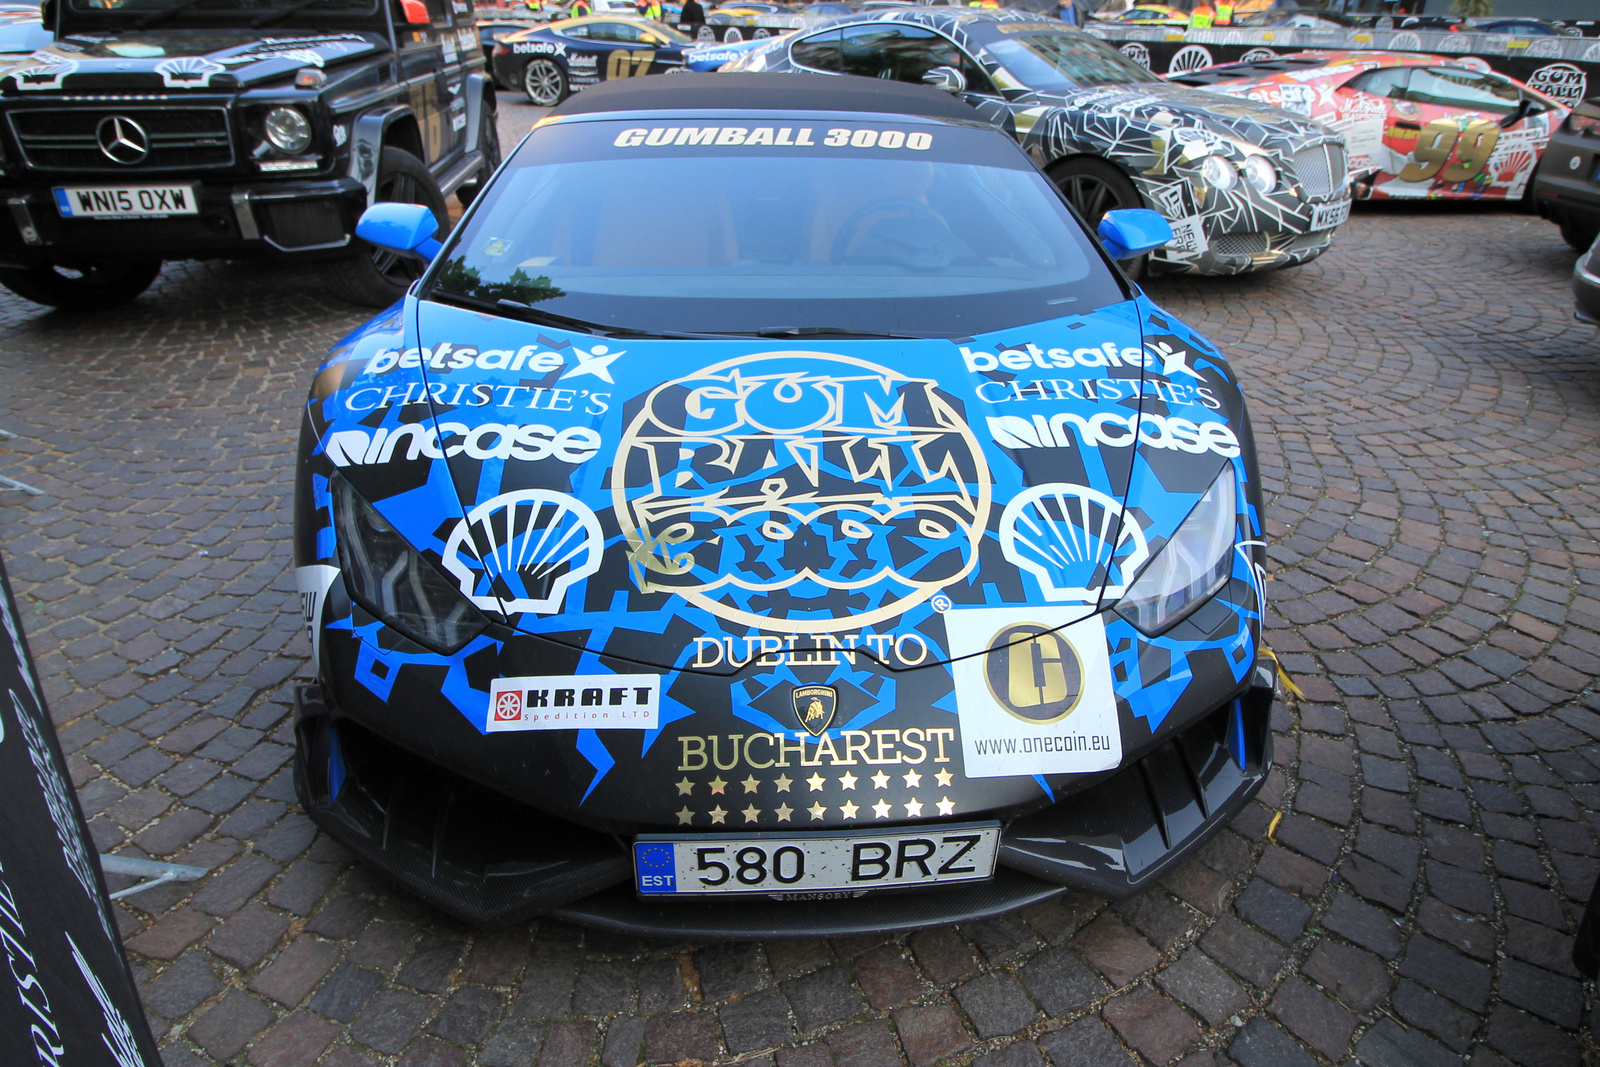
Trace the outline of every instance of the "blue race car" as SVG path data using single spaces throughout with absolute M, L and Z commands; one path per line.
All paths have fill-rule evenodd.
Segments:
M 493 45 L 491 71 L 497 84 L 522 89 L 532 104 L 553 107 L 572 93 L 598 83 L 652 74 L 685 72 L 685 54 L 695 43 L 679 31 L 652 20 L 612 15 L 599 15 L 558 21 L 545 26 L 503 36 Z
M 1122 897 L 1151 883 L 1242 810 L 1271 767 L 1272 658 L 1262 647 L 1262 493 L 1249 422 L 1234 370 L 1220 350 L 1153 303 L 1115 265 L 1171 236 L 1153 212 L 1112 212 L 1096 238 L 1009 135 L 974 120 L 967 104 L 926 87 L 856 77 L 689 75 L 598 87 L 557 108 L 531 132 L 439 250 L 426 208 L 386 204 L 363 219 L 364 238 L 433 262 L 404 300 L 338 344 L 314 380 L 300 440 L 294 553 L 318 682 L 297 692 L 297 789 L 318 825 L 403 885 L 463 919 L 490 926 L 541 914 L 645 936 L 816 936 L 960 921 L 1042 901 L 1075 886 Z M 644 191 L 673 198 L 671 217 L 639 209 Z

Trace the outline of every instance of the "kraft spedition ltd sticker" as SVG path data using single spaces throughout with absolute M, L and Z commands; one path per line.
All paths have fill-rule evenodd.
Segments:
M 1082 608 L 1005 608 L 953 610 L 944 614 L 953 665 L 966 776 L 973 778 L 1093 772 L 1114 768 L 1122 761 L 1122 746 L 1102 619 L 1097 615 L 1063 626 L 1083 612 Z
M 652 730 L 659 727 L 660 675 L 649 674 L 523 677 L 499 678 L 492 682 L 485 733 L 538 730 L 608 729 Z
M 905 149 L 915 151 L 925 151 L 932 147 L 933 136 L 929 133 L 863 128 L 843 128 L 827 129 L 820 142 L 814 139 L 814 128 L 775 127 L 712 126 L 708 127 L 658 127 L 625 129 L 613 140 L 616 147 L 715 146 L 748 146 Z

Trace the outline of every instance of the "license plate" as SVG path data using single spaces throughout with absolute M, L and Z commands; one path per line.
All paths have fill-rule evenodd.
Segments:
M 189 185 L 163 186 L 59 187 L 52 189 L 60 215 L 65 218 L 127 219 L 198 214 L 198 206 L 194 187 Z
M 1336 202 L 1314 205 L 1310 230 L 1317 231 L 1333 228 L 1344 223 L 1350 216 L 1352 199 L 1348 198 Z
M 787 895 L 834 894 L 856 895 L 870 890 L 980 881 L 992 878 L 998 849 L 999 824 L 986 823 L 886 830 L 874 834 L 856 830 L 822 831 L 810 835 L 738 834 L 692 836 L 642 835 L 635 840 L 636 889 L 641 895 L 691 897 L 744 894 Z

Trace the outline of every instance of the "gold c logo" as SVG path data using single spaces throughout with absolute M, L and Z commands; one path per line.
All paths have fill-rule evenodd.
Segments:
M 984 665 L 986 681 L 994 700 L 1011 715 L 1029 723 L 1047 724 L 1063 720 L 1076 708 L 1083 691 L 1083 668 L 1078 656 L 1069 642 L 1048 628 L 1037 624 L 1023 623 L 1002 628 L 989 642 Z

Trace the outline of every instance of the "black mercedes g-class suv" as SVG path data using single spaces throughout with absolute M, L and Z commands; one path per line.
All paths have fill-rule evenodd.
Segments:
M 319 260 L 330 289 L 350 302 L 383 307 L 398 299 L 420 268 L 417 263 L 371 247 L 354 236 L 355 223 L 370 202 L 403 201 L 428 205 L 447 230 L 446 195 L 455 191 L 465 202 L 500 163 L 494 90 L 486 74 L 470 0 L 47 0 L 42 11 L 56 42 L 0 70 L 0 284 L 27 299 L 58 307 L 100 307 L 132 300 L 154 280 L 164 259 L 266 257 L 283 260 Z

